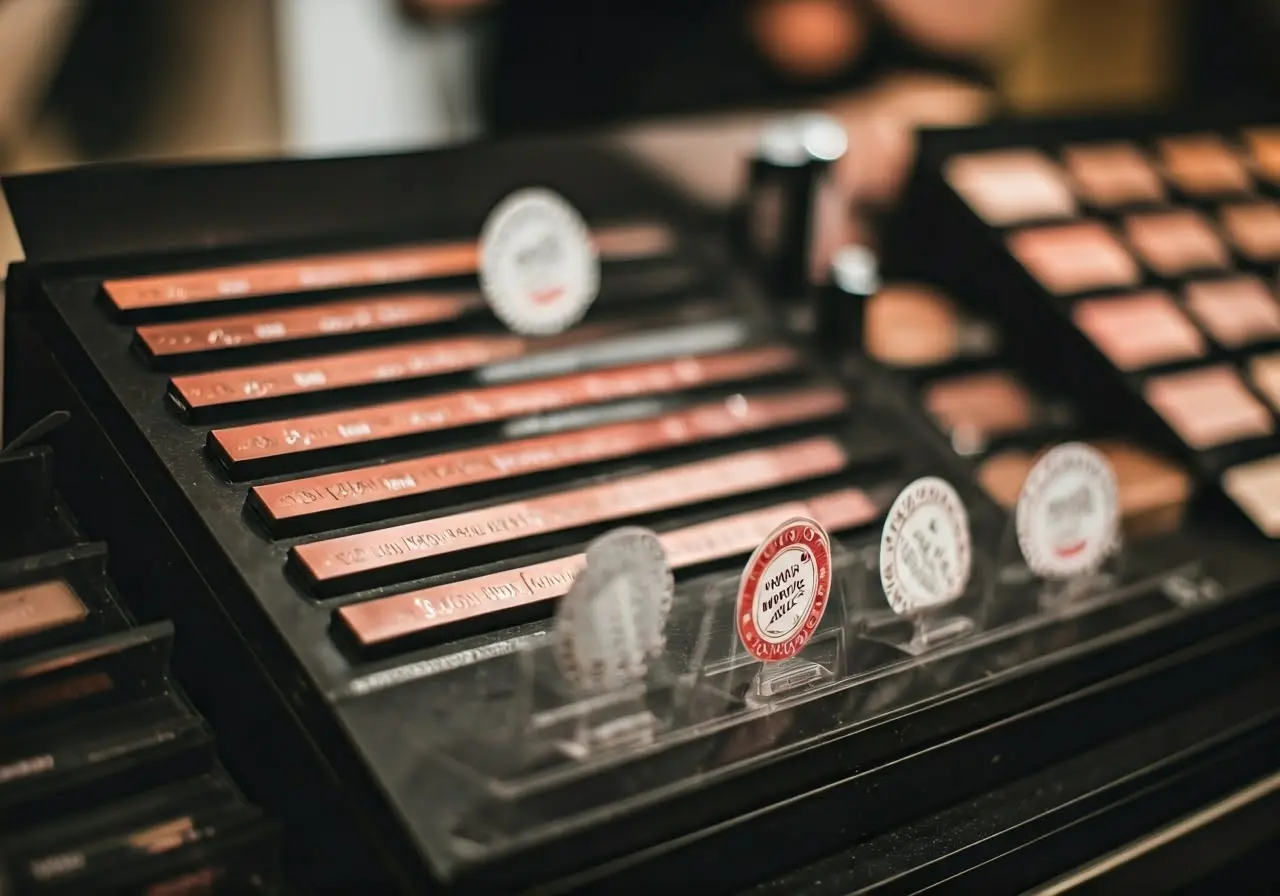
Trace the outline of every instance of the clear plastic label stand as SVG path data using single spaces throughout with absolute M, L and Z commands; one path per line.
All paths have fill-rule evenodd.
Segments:
M 677 679 L 664 668 L 653 668 L 645 680 L 626 685 L 617 690 L 586 693 L 569 683 L 556 664 L 554 644 L 548 644 L 524 650 L 521 655 L 521 678 L 524 688 L 516 707 L 518 730 L 511 732 L 526 761 L 554 752 L 577 761 L 606 750 L 645 746 L 669 726 Z
M 991 581 L 992 603 L 1006 607 L 1009 611 L 1026 610 L 1026 599 L 1029 593 L 1033 596 L 1035 609 L 1050 613 L 1066 612 L 1075 606 L 1114 591 L 1126 581 L 1127 568 L 1125 547 L 1122 536 L 1118 532 L 1108 552 L 1098 568 L 1063 577 L 1047 576 L 1032 571 L 1018 545 L 1015 523 L 1011 520 L 1000 542 L 998 571 Z
M 744 710 L 767 709 L 849 676 L 853 608 L 848 605 L 851 575 L 862 566 L 857 556 L 849 553 L 811 520 L 792 520 L 779 527 L 761 546 L 741 574 L 716 580 L 705 591 L 703 618 L 695 651 L 696 691 L 712 694 Z
M 1105 457 L 1093 447 L 1080 443 L 1066 443 L 1050 449 L 1030 471 L 1002 537 L 999 553 L 999 573 L 993 578 L 993 603 L 1013 609 L 1025 603 L 1025 595 L 1033 593 L 1036 607 L 1044 613 L 1063 613 L 1085 601 L 1115 592 L 1125 580 L 1126 555 L 1119 525 L 1118 490 L 1115 475 Z
M 588 545 L 586 562 L 559 607 L 549 635 L 528 641 L 498 674 L 513 682 L 503 725 L 468 728 L 466 737 L 444 748 L 455 763 L 495 779 L 517 778 L 534 772 L 643 748 L 672 727 L 694 677 L 690 675 L 691 619 L 698 619 L 696 598 L 685 608 L 676 601 L 672 576 L 656 534 L 644 529 L 631 527 L 611 531 Z
M 551 639 L 522 652 L 519 679 L 525 689 L 517 703 L 518 717 L 528 720 L 520 742 L 537 750 L 547 747 L 578 761 L 601 751 L 646 746 L 671 723 L 678 677 L 667 663 L 667 624 L 674 598 L 674 579 L 658 535 L 640 527 L 624 527 L 605 534 L 587 546 L 586 564 L 558 609 Z
M 985 595 L 981 576 L 974 576 L 972 541 L 967 511 L 954 488 L 942 478 L 926 477 L 910 483 L 899 495 L 886 516 L 875 575 L 864 575 L 865 587 L 889 603 L 864 620 L 863 637 L 915 658 L 970 634 L 978 628 Z

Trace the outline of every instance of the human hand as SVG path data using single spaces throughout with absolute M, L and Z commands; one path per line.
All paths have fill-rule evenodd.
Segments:
M 401 4 L 409 14 L 419 18 L 456 18 L 472 13 L 490 4 L 493 0 L 401 0 Z
M 845 126 L 849 139 L 849 150 L 837 165 L 836 178 L 843 193 L 856 205 L 885 206 L 895 201 L 914 162 L 918 128 L 932 126 L 959 126 L 976 123 L 986 118 L 995 103 L 991 91 L 954 77 L 919 73 L 903 73 L 885 78 L 870 89 L 850 98 L 834 102 L 827 110 Z

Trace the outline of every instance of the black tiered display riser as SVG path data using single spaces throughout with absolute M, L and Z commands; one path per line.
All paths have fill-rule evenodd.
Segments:
M 171 673 L 176 634 L 170 621 L 139 625 L 131 611 L 128 591 L 121 593 L 107 572 L 110 544 L 88 541 L 54 485 L 61 460 L 42 442 L 63 420 L 60 414 L 43 419 L 37 427 L 15 435 L 0 456 L 0 596 L 4 610 L 0 657 L 0 890 L 7 894 L 156 892 L 170 888 L 200 887 L 208 893 L 282 893 L 277 832 L 273 823 L 244 799 L 218 760 L 213 735 Z

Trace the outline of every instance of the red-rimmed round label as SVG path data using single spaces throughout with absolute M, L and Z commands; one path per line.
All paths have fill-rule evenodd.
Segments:
M 797 518 L 782 524 L 756 548 L 746 567 L 740 583 L 737 602 L 737 631 L 743 646 L 755 658 L 768 663 L 794 658 L 815 633 L 825 612 L 830 594 L 832 572 L 830 540 L 821 525 L 811 519 Z

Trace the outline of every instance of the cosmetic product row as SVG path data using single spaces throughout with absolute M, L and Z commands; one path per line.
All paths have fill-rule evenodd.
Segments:
M 1246 126 L 1215 130 L 1166 128 L 1140 138 L 1095 127 L 1088 138 L 1048 128 L 1027 133 L 1027 138 L 983 136 L 975 149 L 958 149 L 936 159 L 939 183 L 964 206 L 939 213 L 945 238 L 955 234 L 954 250 L 941 254 L 939 278 L 983 295 L 1017 326 L 1030 351 L 1040 351 L 1070 395 L 1102 406 L 1113 421 L 1127 417 L 1162 449 L 1177 454 L 1209 489 L 1223 495 L 1266 536 L 1280 536 L 1280 510 L 1272 509 L 1277 491 L 1280 400 L 1280 299 L 1277 295 L 1277 265 L 1280 261 L 1280 204 L 1275 193 L 1275 129 Z M 977 269 L 993 257 L 997 261 L 984 277 Z
M 80 542 L 69 525 L 58 539 L 44 542 L 42 553 L 0 560 L 0 882 L 7 893 L 228 892 L 274 892 L 279 883 L 278 849 L 273 828 L 258 809 L 247 803 L 219 766 L 210 730 L 174 685 L 168 668 L 174 630 L 168 622 L 137 626 L 122 605 L 106 570 L 107 546 Z M 51 503 L 28 519 L 28 526 L 60 513 L 51 484 L 52 457 L 48 449 L 27 447 L 0 454 L 0 492 L 18 499 L 0 510 L 8 527 L 22 524 L 11 516 L 18 507 L 30 512 L 40 494 Z

